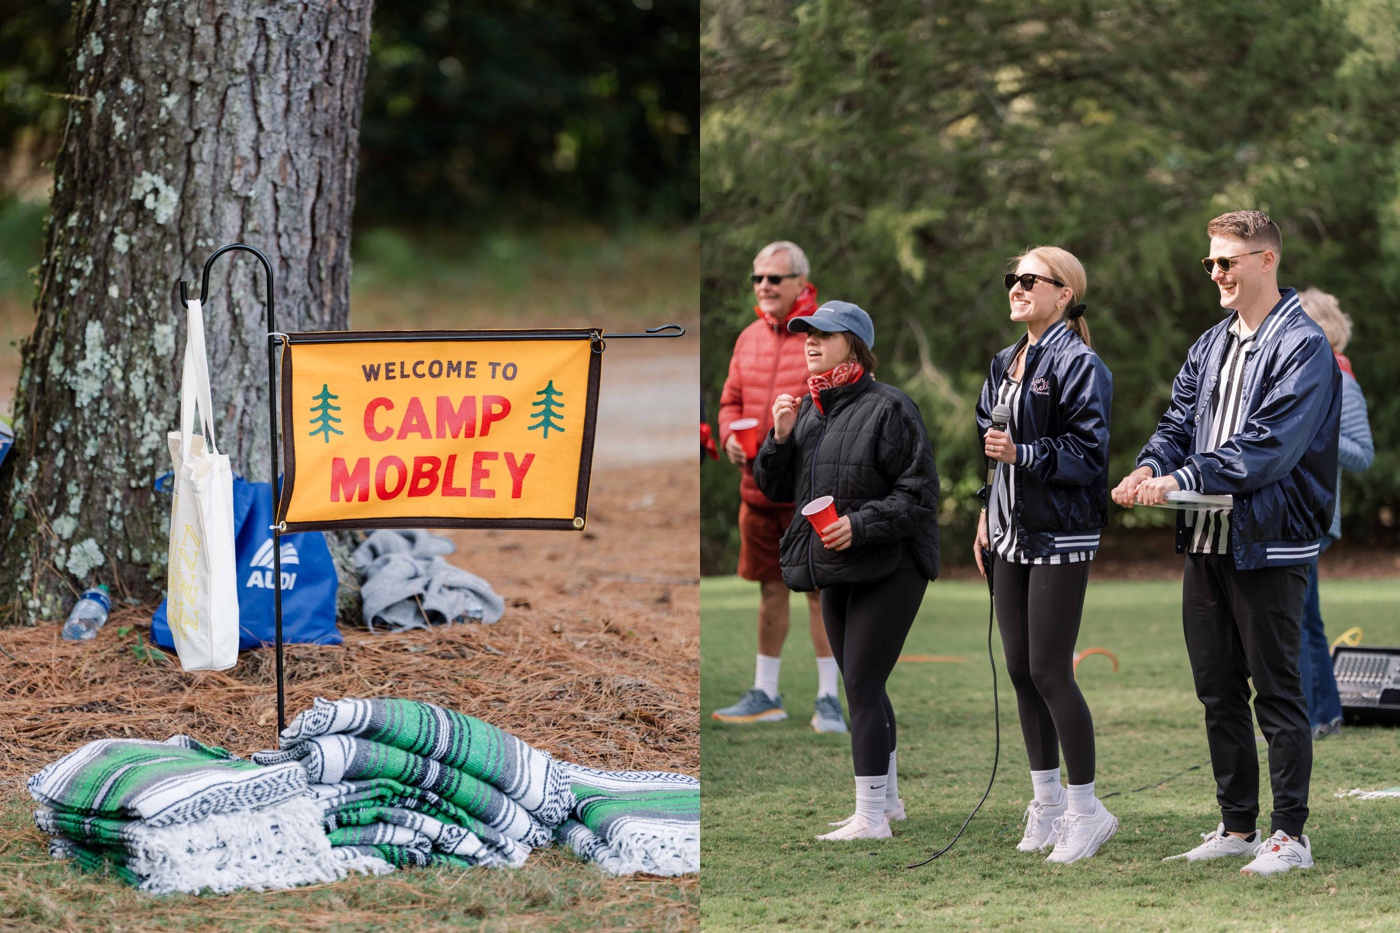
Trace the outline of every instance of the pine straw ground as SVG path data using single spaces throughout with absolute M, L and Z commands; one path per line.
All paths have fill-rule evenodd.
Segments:
M 401 697 L 430 701 L 488 721 L 561 758 L 607 769 L 657 769 L 699 774 L 698 474 L 691 461 L 595 472 L 586 532 L 454 532 L 459 551 L 449 559 L 487 579 L 507 600 L 506 618 L 494 626 L 460 625 L 399 635 L 346 631 L 344 647 L 288 646 L 284 652 L 287 720 L 318 697 Z M 283 894 L 149 899 L 108 880 L 87 881 L 46 859 L 46 838 L 30 823 L 26 777 L 87 741 L 110 737 L 161 739 L 181 732 L 245 755 L 276 744 L 275 656 L 270 648 L 246 653 L 231 672 L 185 674 L 173 658 L 145 646 L 151 609 L 119 609 L 92 644 L 64 643 L 55 624 L 0 632 L 0 929 L 204 929 L 214 922 L 237 930 L 445 929 L 698 929 L 698 885 L 694 879 L 610 878 L 556 849 L 537 851 L 519 872 L 406 871 Z

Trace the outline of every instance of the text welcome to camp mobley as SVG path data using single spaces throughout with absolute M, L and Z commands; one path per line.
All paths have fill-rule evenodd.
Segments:
M 294 470 L 289 521 L 330 521 L 436 515 L 468 519 L 575 518 L 588 409 L 591 403 L 589 344 L 588 340 L 494 341 L 480 359 L 467 358 L 462 343 L 421 341 L 404 354 L 404 345 L 369 341 L 292 345 L 284 408 L 284 425 L 290 415 Z

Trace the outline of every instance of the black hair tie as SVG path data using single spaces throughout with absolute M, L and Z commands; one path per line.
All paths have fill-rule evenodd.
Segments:
M 1086 309 L 1085 304 L 1081 303 L 1068 309 L 1065 313 L 1065 317 L 1070 320 L 1073 320 L 1082 317 Z

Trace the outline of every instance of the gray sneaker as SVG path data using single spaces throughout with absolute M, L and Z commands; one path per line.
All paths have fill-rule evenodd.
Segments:
M 1320 740 L 1332 735 L 1340 735 L 1342 730 L 1342 720 L 1339 718 L 1335 720 L 1313 727 L 1312 734 L 1314 741 Z
M 836 696 L 828 694 L 816 697 L 814 708 L 814 714 L 811 720 L 811 726 L 817 733 L 843 733 L 847 732 L 847 726 L 839 700 Z
M 716 710 L 712 713 L 712 718 L 720 721 L 736 723 L 773 722 L 785 720 L 787 715 L 783 708 L 781 697 L 774 699 L 763 690 L 755 687 L 747 692 L 737 703 L 729 707 Z

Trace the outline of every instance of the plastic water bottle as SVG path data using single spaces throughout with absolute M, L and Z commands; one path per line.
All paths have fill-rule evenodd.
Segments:
M 110 610 L 110 598 L 108 589 L 104 584 L 84 591 L 62 628 L 61 637 L 66 640 L 89 640 L 94 638 L 98 629 L 106 623 Z

